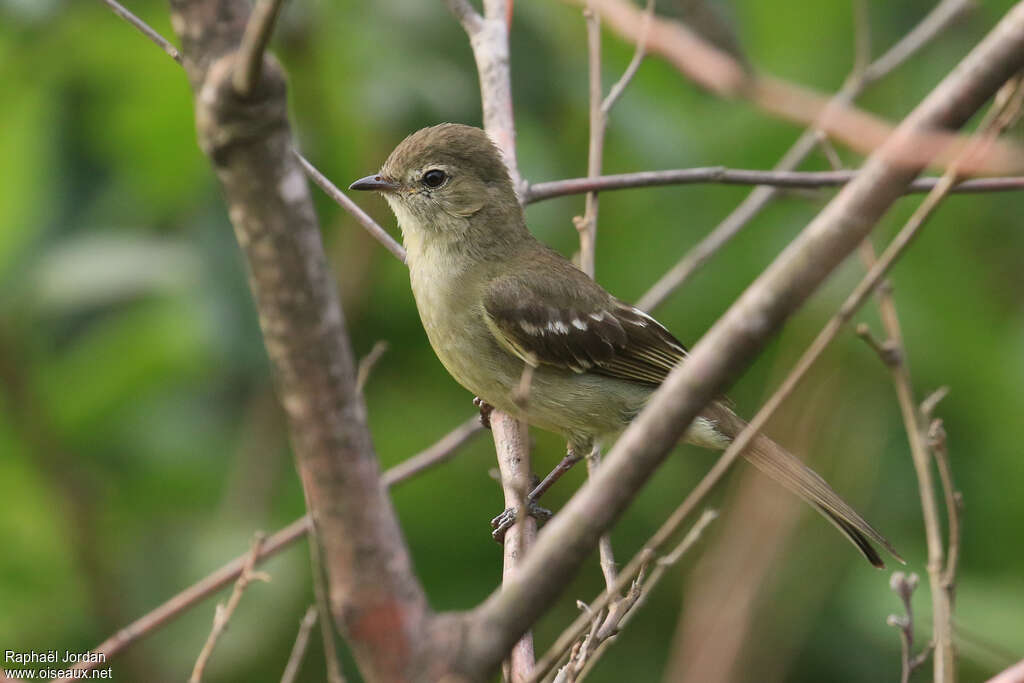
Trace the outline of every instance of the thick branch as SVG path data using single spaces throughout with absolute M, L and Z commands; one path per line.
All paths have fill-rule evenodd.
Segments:
M 676 368 L 611 451 L 600 470 L 551 522 L 517 574 L 471 614 L 471 629 L 458 666 L 466 672 L 487 672 L 527 627 L 546 609 L 597 542 L 600 535 L 611 526 L 703 406 L 722 392 L 784 321 L 853 250 L 921 169 L 892 163 L 916 137 L 915 131 L 959 127 L 1007 80 L 1024 65 L 1024 3 L 1012 9 L 1002 21 L 899 127 L 894 135 L 867 162 L 858 177 L 846 186 L 695 346 L 687 362 Z
M 288 418 L 297 464 L 328 571 L 332 613 L 368 680 L 398 680 L 420 674 L 427 651 L 424 635 L 431 619 L 425 597 L 417 580 L 393 510 L 383 488 L 365 417 L 365 408 L 356 387 L 354 362 L 333 278 L 329 272 L 308 187 L 297 159 L 287 120 L 284 74 L 272 59 L 265 59 L 260 78 L 246 98 L 238 97 L 231 79 L 250 5 L 240 0 L 172 0 L 173 24 L 182 36 L 187 73 L 196 95 L 196 126 L 201 148 L 209 156 L 221 184 L 235 231 L 248 265 L 249 277 L 281 401 Z

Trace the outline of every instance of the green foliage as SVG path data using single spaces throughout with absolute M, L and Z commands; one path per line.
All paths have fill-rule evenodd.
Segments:
M 99 2 L 0 0 L 0 242 L 0 650 L 87 649 L 245 549 L 254 529 L 273 531 L 302 514 L 303 507 L 244 275 L 213 175 L 195 142 L 189 87 L 180 68 Z M 1024 369 L 1022 198 L 1017 195 L 950 198 L 892 275 L 917 394 L 947 383 L 953 391 L 941 406 L 956 477 L 967 504 L 957 621 L 964 631 L 964 680 L 979 680 L 1024 653 L 1022 521 L 1020 406 Z M 480 123 L 478 83 L 468 43 L 440 2 L 312 3 L 288 2 L 273 47 L 289 73 L 293 125 L 305 153 L 340 186 L 373 171 L 404 134 L 441 120 Z M 873 572 L 811 513 L 776 558 L 760 587 L 749 618 L 754 631 L 733 671 L 742 680 L 889 680 L 898 677 L 898 638 L 884 618 L 900 609 L 884 574 Z M 418 322 L 403 267 L 372 242 L 349 216 L 317 193 L 317 205 L 357 353 L 366 353 L 379 338 L 391 344 L 366 388 L 371 426 L 385 468 L 426 447 L 473 412 L 469 399 L 436 362 Z M 862 343 L 846 333 L 772 432 L 802 449 L 895 544 L 923 576 L 925 555 L 915 479 L 888 374 Z M 800 129 L 697 90 L 668 65 L 649 58 L 611 116 L 605 162 L 607 173 L 716 164 L 769 169 Z M 487 521 L 502 506 L 486 436 L 445 465 L 393 490 L 393 498 L 433 607 L 470 608 L 500 581 L 500 549 L 489 540 Z M 517 1 L 511 48 L 520 167 L 533 182 L 582 175 L 587 165 L 586 36 L 577 10 L 563 3 Z M 603 194 L 596 271 L 609 290 L 633 300 L 747 195 L 744 187 L 688 186 Z M 852 13 L 847 4 L 734 0 L 724 9 L 752 65 L 824 91 L 839 88 L 852 60 Z M 779 199 L 657 313 L 686 342 L 695 340 L 829 198 L 823 193 Z M 274 582 L 252 587 L 212 664 L 213 681 L 277 681 L 311 592 L 305 549 L 301 544 L 267 566 Z M 685 559 L 666 579 L 594 673 L 593 681 L 658 680 L 675 656 L 673 632 L 697 559 Z M 892 119 L 907 113 L 995 22 L 1010 2 L 989 2 L 863 98 L 864 106 Z M 749 416 L 858 278 L 861 266 L 851 262 L 797 315 L 731 394 Z M 182 681 L 208 632 L 214 604 L 209 601 L 113 663 L 116 680 Z M 660 471 L 613 534 L 623 564 L 708 467 L 710 455 L 687 447 Z M 570 255 L 578 244 L 571 217 L 582 212 L 582 197 L 530 206 L 528 220 L 539 237 Z M 536 628 L 539 645 L 549 643 L 603 585 L 594 560 Z M 869 2 L 875 55 L 911 28 L 931 4 Z M 606 87 L 618 78 L 633 48 L 606 34 L 603 64 Z M 137 0 L 130 6 L 166 37 L 171 35 L 165 2 Z M 564 445 L 537 433 L 536 470 L 552 466 Z M 904 199 L 878 228 L 879 240 L 891 235 L 917 202 Z M 546 504 L 557 510 L 584 477 L 580 471 L 551 492 Z M 302 680 L 323 680 L 322 652 L 315 637 Z M 386 227 L 395 224 L 383 201 L 357 198 Z M 926 640 L 928 603 L 924 586 L 918 592 L 919 640 Z M 816 403 L 828 408 L 809 423 L 798 417 Z M 714 497 L 728 511 L 733 488 Z M 861 318 L 880 329 L 870 308 Z M 752 559 L 772 549 L 750 547 Z

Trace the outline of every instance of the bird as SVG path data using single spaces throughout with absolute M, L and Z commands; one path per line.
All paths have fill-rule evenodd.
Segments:
M 532 425 L 565 437 L 571 453 L 590 453 L 592 448 L 612 442 L 629 424 L 676 365 L 686 360 L 687 350 L 671 332 L 649 314 L 613 296 L 570 261 L 535 238 L 526 225 L 524 213 L 500 151 L 484 130 L 463 124 L 444 123 L 413 132 L 392 151 L 377 173 L 354 181 L 349 189 L 379 192 L 395 214 L 405 247 L 412 291 L 425 332 L 438 359 L 455 380 L 486 403 Z M 874 567 L 885 567 L 873 541 L 903 562 L 891 544 L 813 470 L 769 437 L 759 433 L 743 454 L 748 461 L 806 501 L 846 536 Z M 709 449 L 724 450 L 746 425 L 724 398 L 708 405 L 685 432 L 684 441 Z

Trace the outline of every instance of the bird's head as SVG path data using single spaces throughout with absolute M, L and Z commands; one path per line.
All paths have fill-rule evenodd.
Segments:
M 430 235 L 444 234 L 448 237 L 465 237 L 475 224 L 499 229 L 502 225 L 521 222 L 521 210 L 505 165 L 498 149 L 483 130 L 466 125 L 446 123 L 420 130 L 410 135 L 395 148 L 377 174 L 360 179 L 351 185 L 349 189 L 381 192 L 395 213 L 407 242 L 410 238 L 431 239 Z

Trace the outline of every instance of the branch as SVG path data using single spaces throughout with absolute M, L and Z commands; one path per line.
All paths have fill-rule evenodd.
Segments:
M 406 263 L 406 256 L 404 247 L 388 234 L 386 230 L 375 221 L 296 150 L 294 154 L 304 172 L 332 199 L 355 218 L 374 238 L 402 263 Z
M 258 533 L 253 541 L 249 556 L 226 604 L 217 603 L 212 629 L 197 659 L 188 683 L 200 683 L 207 663 L 220 637 L 226 629 L 231 617 L 238 605 L 245 590 L 251 582 L 256 580 L 269 581 L 269 576 L 261 572 L 255 572 L 254 569 L 264 538 L 262 534 Z
M 459 659 L 459 669 L 478 674 L 488 670 L 554 599 L 604 531 L 612 525 L 704 405 L 722 392 L 780 326 L 868 234 L 873 226 L 921 169 L 890 162 L 917 139 L 916 131 L 960 126 L 1007 80 L 1024 65 L 1024 4 L 1018 5 L 908 117 L 889 141 L 869 158 L 859 176 L 846 186 L 695 346 L 686 363 L 677 366 L 613 448 L 595 476 L 586 483 L 550 523 L 516 575 L 471 613 L 466 642 Z
M 931 470 L 931 453 L 928 446 L 923 418 L 916 403 L 896 308 L 890 291 L 884 288 L 878 291 L 879 310 L 888 339 L 881 349 L 894 383 L 911 450 L 919 488 L 928 552 L 927 567 L 932 605 L 934 653 L 934 680 L 938 683 L 955 681 L 955 657 L 953 639 L 952 604 L 951 586 L 944 570 L 944 554 L 936 493 Z M 1020 109 L 1022 91 L 1020 78 L 1009 81 L 1002 91 L 1010 93 L 990 109 L 975 141 L 962 153 L 965 160 L 974 153 L 982 153 L 1015 118 Z M 920 226 L 931 216 L 959 175 L 960 160 L 954 160 L 939 184 L 924 200 L 908 221 L 908 226 Z M 871 267 L 875 267 L 874 254 L 869 242 L 864 242 L 864 261 Z M 1024 5 L 1018 5 L 1018 9 L 1024 10 Z
M 588 607 L 590 613 L 604 609 L 612 599 L 612 595 L 620 593 L 639 577 L 644 569 L 664 551 L 668 543 L 679 530 L 691 510 L 690 501 L 686 500 L 673 512 L 618 575 L 613 586 L 600 594 Z M 574 641 L 582 635 L 591 621 L 589 614 L 585 613 L 579 616 L 560 636 L 538 663 L 533 676 L 528 683 L 536 683 L 570 650 Z M 686 535 L 681 543 L 665 557 L 676 558 L 692 546 L 700 537 L 707 525 L 717 517 L 717 512 L 708 509 Z
M 479 76 L 482 105 L 483 127 L 494 140 L 502 154 L 517 193 L 521 195 L 522 181 L 518 168 L 515 149 L 515 132 L 509 61 L 508 35 L 511 0 L 486 0 L 485 5 L 485 17 L 480 16 L 466 0 L 445 0 L 445 4 L 467 33 L 473 53 Z
M 505 506 L 517 511 L 515 524 L 506 531 L 503 543 L 503 582 L 515 574 L 526 553 L 535 541 L 537 533 L 537 520 L 527 512 L 524 500 L 530 487 L 530 470 L 521 466 L 520 453 L 528 453 L 528 433 L 525 423 L 518 422 L 505 413 L 499 411 L 492 414 L 491 423 L 501 477 Z M 528 632 L 514 646 L 509 655 L 507 680 L 511 683 L 523 683 L 532 671 L 534 664 L 534 649 L 532 635 Z
M 838 102 L 808 88 L 769 75 L 754 75 L 727 53 L 709 44 L 682 23 L 662 17 L 654 17 L 647 48 L 651 53 L 659 55 L 696 84 L 721 97 L 745 99 L 766 112 L 789 121 L 815 126 L 856 151 L 867 154 L 881 148 L 893 130 L 893 126 L 880 117 Z M 920 129 L 910 132 L 904 129 L 902 133 L 914 139 L 899 148 L 887 147 L 888 162 L 912 169 L 931 164 L 945 166 L 962 151 L 965 139 L 953 133 Z M 1003 142 L 961 169 L 967 173 L 1007 174 L 1019 172 L 1024 166 L 1024 151 L 1016 144 Z M 642 11 L 626 0 L 592 0 L 610 27 L 632 43 L 637 40 L 643 25 Z M 572 0 L 578 5 L 591 0 Z
M 156 631 L 189 609 L 218 591 L 239 577 L 251 553 L 247 553 L 236 558 L 173 597 L 155 609 L 123 628 L 90 651 L 104 656 L 103 660 L 107 661 L 135 642 Z M 475 415 L 428 448 L 385 471 L 380 479 L 383 486 L 390 487 L 408 480 L 425 471 L 452 458 L 462 446 L 482 431 L 479 418 Z M 288 548 L 306 535 L 310 527 L 310 519 L 307 514 L 267 538 L 260 548 L 257 564 Z M 97 667 L 100 662 L 83 662 L 76 663 L 72 670 L 90 670 Z M 56 679 L 55 683 L 63 683 L 71 678 Z
M 628 568 L 626 573 L 631 577 L 631 583 L 625 597 L 619 598 L 615 585 L 610 583 L 595 603 L 611 604 L 606 617 L 602 620 L 595 614 L 594 623 L 584 640 L 572 647 L 569 661 L 563 666 L 554 680 L 579 681 L 587 676 L 618 634 L 631 620 L 669 568 L 678 562 L 700 538 L 708 525 L 717 518 L 718 512 L 712 509 L 707 509 L 680 542 L 666 554 L 655 559 L 653 555 L 648 558 L 645 551 L 653 547 L 653 541 L 649 541 L 642 552 L 647 559 L 637 565 L 635 573 Z M 585 622 L 578 620 L 568 627 L 538 665 L 533 681 L 547 673 L 565 654 L 572 642 L 572 636 L 566 637 L 571 633 L 577 632 Z M 594 607 L 586 606 L 586 614 L 594 614 Z M 648 574 L 647 570 L 652 563 L 655 568 Z
M 249 278 L 280 399 L 287 416 L 297 465 L 328 574 L 328 589 L 334 620 L 346 637 L 367 680 L 395 679 L 428 668 L 437 655 L 428 644 L 434 619 L 414 570 L 393 508 L 386 494 L 367 425 L 365 406 L 355 384 L 355 364 L 334 280 L 323 249 L 318 222 L 289 127 L 284 72 L 274 60 L 266 58 L 259 81 L 247 98 L 238 97 L 233 82 L 243 30 L 249 19 L 249 4 L 243 0 L 172 0 L 172 23 L 182 39 L 187 73 L 195 95 L 197 138 L 216 171 L 249 273 Z
M 512 0 L 484 0 L 484 17 L 480 16 L 465 0 L 444 0 L 450 11 L 459 20 L 469 39 L 479 76 L 482 107 L 483 127 L 500 149 L 514 187 L 521 198 L 523 186 L 516 159 L 515 138 L 508 37 L 511 20 Z M 491 413 L 490 421 L 507 506 L 521 507 L 523 500 L 520 489 L 527 489 L 520 483 L 532 479 L 532 469 L 525 424 L 518 423 L 509 416 L 496 410 Z M 519 572 L 518 568 L 533 544 L 536 530 L 535 521 L 520 510 L 515 527 L 506 533 L 503 543 L 503 584 L 508 583 Z M 533 668 L 533 636 L 524 628 L 517 636 L 518 643 L 510 642 L 505 650 L 493 663 L 498 663 L 511 650 L 507 677 L 517 683 L 527 677 Z
M 260 78 L 265 51 L 273 31 L 283 0 L 262 0 L 254 6 L 244 32 L 238 52 L 238 60 L 233 73 L 232 83 L 237 94 L 243 97 L 249 96 Z
M 735 209 L 656 283 L 637 303 L 640 308 L 650 310 L 656 307 L 705 263 L 761 211 L 778 193 L 777 189 L 769 187 L 758 187 Z M 832 99 L 835 104 L 851 103 L 870 83 L 889 73 L 944 30 L 972 5 L 971 0 L 942 0 L 915 28 L 882 56 L 858 75 L 855 69 L 842 88 Z M 816 146 L 819 130 L 815 125 L 802 134 L 775 166 L 776 171 L 793 171 Z
M 138 17 L 120 4 L 114 0 L 102 0 L 113 12 L 136 28 L 157 45 L 167 54 L 178 63 L 182 65 L 182 58 L 179 52 L 170 42 L 165 39 Z
M 294 683 L 300 669 L 308 644 L 310 633 L 317 620 L 318 614 L 317 605 L 311 605 L 300 622 L 300 626 L 280 683 Z
M 527 187 L 524 203 L 528 204 L 558 197 L 585 193 L 634 188 L 697 184 L 718 184 L 803 189 L 815 189 L 839 187 L 848 183 L 856 176 L 857 171 L 844 170 L 809 172 L 737 169 L 717 166 L 656 171 L 646 171 L 591 177 L 576 178 L 532 184 Z M 986 193 L 1024 190 L 1024 175 L 966 180 L 961 180 L 950 190 L 955 193 Z M 929 192 L 941 179 L 937 177 L 925 177 L 917 179 L 906 187 L 906 194 Z
M 907 575 L 903 572 L 898 571 L 893 573 L 890 580 L 890 587 L 900 598 L 905 614 L 901 616 L 892 613 L 887 619 L 887 624 L 899 630 L 901 645 L 901 674 L 900 683 L 908 683 L 913 672 L 917 668 L 925 661 L 922 657 L 913 655 L 914 639 L 914 623 L 912 603 L 912 594 L 917 587 L 919 580 L 917 574 Z M 926 648 L 922 654 L 926 656 L 930 649 Z

